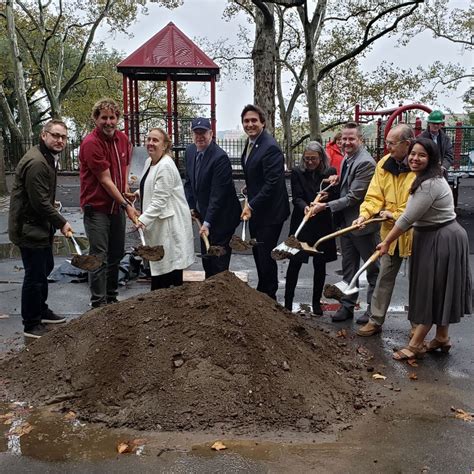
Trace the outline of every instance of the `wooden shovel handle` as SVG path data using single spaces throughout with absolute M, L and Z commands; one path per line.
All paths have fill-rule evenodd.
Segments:
M 207 252 L 209 251 L 210 245 L 208 238 L 206 235 L 200 234 L 200 236 L 202 239 L 205 245 L 206 251 Z M 192 217 L 192 218 L 196 223 L 198 226 L 198 230 L 200 230 L 202 226 L 202 225 L 199 219 L 193 216 Z

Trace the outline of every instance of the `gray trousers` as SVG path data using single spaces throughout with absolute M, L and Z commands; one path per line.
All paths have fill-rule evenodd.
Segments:
M 342 266 L 343 274 L 343 280 L 348 283 L 350 282 L 360 267 L 361 258 L 365 263 L 374 252 L 379 240 L 379 232 L 374 232 L 370 234 L 359 236 L 355 236 L 350 234 L 342 235 L 341 240 Z M 379 263 L 375 262 L 367 268 L 367 278 L 369 286 L 367 293 L 367 304 L 371 305 L 372 295 L 374 291 L 379 271 Z M 358 298 L 358 293 L 350 295 L 345 295 L 341 300 L 342 305 L 351 311 L 353 310 Z
M 386 314 L 389 307 L 396 280 L 399 270 L 403 261 L 403 257 L 399 257 L 398 245 L 393 256 L 386 254 L 380 258 L 380 268 L 374 292 L 372 296 L 371 307 L 371 315 L 370 322 L 375 325 L 382 326 L 385 320 Z
M 98 256 L 102 259 L 103 263 L 97 270 L 89 273 L 89 284 L 91 295 L 91 303 L 95 306 L 105 303 L 116 298 L 118 294 L 118 286 L 119 264 L 124 255 L 125 239 L 125 215 L 121 208 L 118 214 L 110 215 L 88 209 L 84 216 L 84 226 L 90 244 L 89 254 Z

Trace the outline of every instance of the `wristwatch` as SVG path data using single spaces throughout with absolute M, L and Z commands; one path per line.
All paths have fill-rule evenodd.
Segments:
M 125 210 L 126 210 L 129 205 L 131 205 L 131 204 L 128 200 L 124 200 L 120 205 L 121 208 Z

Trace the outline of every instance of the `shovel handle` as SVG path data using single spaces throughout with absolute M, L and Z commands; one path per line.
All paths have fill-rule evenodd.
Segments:
M 360 275 L 374 262 L 380 257 L 380 251 L 376 250 L 362 266 L 361 266 L 352 279 L 347 289 L 353 288 L 355 285 Z
M 322 237 L 314 244 L 313 249 L 316 250 L 319 245 L 324 242 L 343 235 L 352 231 L 360 229 L 361 225 L 352 225 L 345 228 L 339 230 L 335 232 Z M 388 220 L 386 217 L 375 217 L 369 219 L 364 222 L 364 226 L 365 225 L 376 222 L 382 222 Z
M 71 239 L 74 245 L 76 252 L 78 255 L 82 255 L 82 252 L 79 245 L 74 237 L 73 233 L 70 230 L 67 234 L 67 237 Z
M 143 246 L 146 246 L 145 239 L 144 235 L 143 230 L 141 227 L 137 227 L 138 232 L 140 237 L 141 242 Z M 139 222 L 138 217 L 136 216 L 134 216 L 133 221 L 134 224 L 138 226 Z
M 206 235 L 200 234 L 200 236 L 202 239 L 205 245 L 206 251 L 207 253 L 209 250 L 210 245 L 209 242 L 208 238 Z M 193 216 L 192 217 L 192 218 L 196 223 L 198 226 L 198 230 L 200 230 L 202 226 L 202 225 L 199 219 Z

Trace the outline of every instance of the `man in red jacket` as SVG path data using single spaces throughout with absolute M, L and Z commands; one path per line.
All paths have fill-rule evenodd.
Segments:
M 126 135 L 117 129 L 120 112 L 119 106 L 111 99 L 102 99 L 93 106 L 92 115 L 96 128 L 81 142 L 80 157 L 80 204 L 84 214 L 84 224 L 90 247 L 89 254 L 98 256 L 104 264 L 95 271 L 88 273 L 92 307 L 97 307 L 117 301 L 119 264 L 124 254 L 126 215 L 132 222 L 138 213 L 126 197 L 128 190 L 128 172 L 131 155 L 131 145 Z

